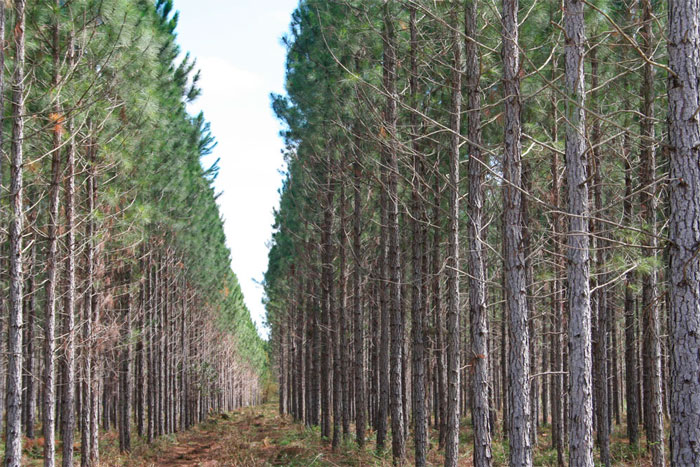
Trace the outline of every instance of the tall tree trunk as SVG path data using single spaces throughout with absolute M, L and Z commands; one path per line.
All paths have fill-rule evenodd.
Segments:
M 53 142 L 51 158 L 51 179 L 49 191 L 48 246 L 47 257 L 47 277 L 45 289 L 45 320 L 44 375 L 43 426 L 45 442 L 44 447 L 44 466 L 49 467 L 55 464 L 56 369 L 56 361 L 55 357 L 56 349 L 55 329 L 56 315 L 56 296 L 59 264 L 58 253 L 59 195 L 61 167 L 61 128 L 57 122 L 53 128 Z M 60 43 L 58 17 L 53 30 L 53 61 L 54 71 L 53 82 L 54 92 L 59 93 L 58 89 L 60 81 Z M 60 116 L 60 109 L 57 98 L 56 104 L 53 111 Z M 55 6 L 59 8 L 59 0 L 55 0 Z
M 618 337 L 617 308 L 615 298 L 615 287 L 611 287 L 607 289 L 608 296 L 607 300 L 608 312 L 608 316 L 610 343 L 608 351 L 608 367 L 612 374 L 611 382 L 610 386 L 612 394 L 612 417 L 616 425 L 621 425 L 621 399 L 620 376 L 618 358 Z
M 445 458 L 445 467 L 457 466 L 459 454 L 459 429 L 460 413 L 459 408 L 460 370 L 460 313 L 459 256 L 459 152 L 462 100 L 462 82 L 463 66 L 461 32 L 458 27 L 457 4 L 450 11 L 452 29 L 451 33 L 452 61 L 451 91 L 449 164 L 449 174 L 448 181 L 449 201 L 448 216 L 449 222 L 447 259 L 446 263 L 447 275 L 447 390 Z
M 661 356 L 659 310 L 658 301 L 658 272 L 655 264 L 657 244 L 655 180 L 656 160 L 654 137 L 654 68 L 649 62 L 645 62 L 641 94 L 643 98 L 643 106 L 641 110 L 640 128 L 642 138 L 640 154 L 640 181 L 641 185 L 640 200 L 644 228 L 648 234 L 643 239 L 642 256 L 652 263 L 648 274 L 642 275 L 643 348 L 646 365 L 645 378 L 645 392 L 648 396 L 646 415 L 648 421 L 647 437 L 652 455 L 652 462 L 655 467 L 665 466 L 662 387 L 661 374 Z M 653 15 L 651 0 L 642 0 L 643 22 L 641 33 L 643 53 L 648 57 L 653 57 L 652 22 Z
M 521 119 L 520 82 L 520 61 L 518 45 L 518 0 L 503 0 L 502 20 L 503 24 L 503 47 L 502 54 L 504 70 L 503 86 L 505 94 L 504 177 L 503 183 L 505 262 L 505 300 L 508 313 L 509 337 L 510 344 L 508 365 L 509 371 L 508 386 L 510 466 L 532 466 L 532 450 L 530 436 L 530 392 L 529 371 L 530 359 L 525 260 L 523 237 L 522 202 Z
M 278 350 L 277 354 L 279 379 L 278 396 L 278 407 L 279 415 L 282 416 L 287 413 L 287 405 L 286 390 L 288 382 L 286 377 L 287 373 L 285 369 L 287 363 L 286 358 L 285 335 L 286 327 L 283 322 L 283 318 L 282 316 L 278 318 L 279 321 L 276 327 L 278 331 L 277 340 Z
M 332 402 L 333 386 L 332 359 L 333 355 L 331 329 L 332 329 L 333 295 L 332 243 L 333 209 L 334 188 L 331 174 L 332 168 L 332 158 L 330 150 L 326 160 L 325 201 L 324 199 L 323 230 L 322 287 L 322 312 L 323 324 L 322 329 L 321 372 L 321 433 L 324 438 L 330 441 L 331 437 L 331 419 L 333 412 Z
M 69 119 L 67 129 L 70 139 L 66 148 L 66 167 L 64 193 L 66 228 L 66 240 L 65 279 L 64 326 L 65 339 L 63 364 L 65 378 L 63 391 L 62 436 L 63 449 L 62 454 L 62 467 L 73 467 L 73 449 L 76 423 L 75 412 L 75 312 L 76 278 L 75 193 L 75 146 L 72 121 Z M 72 32 L 68 42 L 69 65 L 72 69 L 75 64 L 74 39 Z
M 633 270 L 625 274 L 624 289 L 625 364 L 625 391 L 627 422 L 627 436 L 631 446 L 637 446 L 639 435 L 639 404 L 637 394 L 637 349 L 635 307 L 633 293 L 633 284 L 637 276 Z M 623 221 L 626 225 L 630 225 L 632 217 L 632 183 L 629 144 L 629 136 L 624 134 L 623 151 L 625 175 L 625 196 L 623 204 Z
M 421 224 L 424 220 L 422 200 L 422 186 L 423 182 L 422 165 L 422 157 L 418 143 L 419 131 L 416 112 L 411 112 L 410 119 L 411 142 L 413 171 L 413 182 L 411 188 L 411 209 L 412 213 L 411 226 L 412 267 L 411 276 L 411 328 L 413 341 L 412 352 L 412 387 L 414 434 L 415 466 L 422 466 L 426 464 L 427 439 L 426 402 L 425 353 L 424 344 L 424 311 L 422 294 L 424 290 L 423 264 L 424 244 L 423 234 L 424 230 Z M 409 79 L 411 98 L 411 104 L 415 109 L 418 104 L 418 38 L 416 18 L 416 9 L 414 5 L 410 5 L 410 74 Z
M 387 433 L 387 420 L 389 408 L 389 368 L 390 328 L 389 323 L 390 317 L 387 294 L 388 274 L 387 238 L 388 234 L 388 203 L 387 186 L 388 180 L 386 164 L 382 163 L 381 171 L 380 206 L 380 248 L 378 264 L 379 280 L 379 301 L 381 315 L 379 353 L 378 357 L 379 373 L 377 408 L 377 429 L 376 444 L 378 452 L 383 450 Z
M 522 246 L 525 268 L 525 304 L 527 312 L 528 343 L 529 355 L 529 366 L 528 375 L 537 367 L 537 314 L 533 313 L 534 308 L 533 301 L 533 284 L 534 268 L 532 258 L 530 227 L 530 210 L 527 196 L 531 191 L 532 187 L 530 166 L 526 160 L 521 159 L 521 185 L 522 189 L 521 202 Z M 528 376 L 530 390 L 530 424 L 529 433 L 531 449 L 538 444 L 538 426 L 539 414 L 538 410 L 539 378 Z
M 603 216 L 602 209 L 602 159 L 599 153 L 599 146 L 601 142 L 601 124 L 598 118 L 592 117 L 591 140 L 592 170 L 595 213 L 595 220 L 591 223 L 593 236 L 595 240 L 594 256 L 596 265 L 598 270 L 594 280 L 596 290 L 593 296 L 592 306 L 593 320 L 596 324 L 594 330 L 593 347 L 596 421 L 597 437 L 601 463 L 607 467 L 611 465 L 610 450 L 610 429 L 609 420 L 607 350 L 607 304 L 606 287 L 601 284 L 607 283 L 607 276 L 604 272 L 605 266 L 606 245 L 603 224 L 599 219 Z M 599 114 L 598 96 L 599 76 L 599 62 L 597 54 L 597 47 L 593 47 L 589 53 L 591 65 L 591 104 Z
M 99 381 L 100 377 L 99 364 L 99 355 L 97 347 L 97 341 L 94 333 L 99 324 L 100 306 L 98 282 L 100 267 L 99 268 L 97 230 L 95 216 L 97 204 L 97 169 L 96 165 L 97 149 L 95 140 L 90 139 L 88 146 L 88 195 L 88 237 L 87 241 L 88 281 L 87 299 L 89 303 L 87 310 L 89 314 L 88 322 L 85 326 L 86 339 L 85 343 L 88 347 L 87 355 L 88 367 L 87 382 L 90 389 L 86 392 L 89 403 L 88 418 L 85 429 L 88 430 L 87 451 L 83 450 L 82 457 L 89 467 L 97 467 L 99 463 Z M 91 133 L 93 128 L 90 124 Z
M 700 32 L 697 19 L 700 15 L 700 3 L 696 0 L 671 0 L 669 8 L 669 27 L 668 42 L 669 64 L 672 71 L 668 85 L 670 159 L 671 163 L 670 176 L 670 277 L 672 365 L 671 372 L 671 465 L 700 465 L 700 404 L 697 399 L 700 392 L 700 358 L 700 301 L 697 294 L 700 289 L 700 258 L 697 253 L 700 242 L 700 195 L 700 167 L 697 162 L 700 158 L 700 124 L 697 113 L 700 103 L 700 55 Z
M 474 449 L 473 462 L 476 467 L 487 467 L 492 464 L 491 431 L 489 412 L 489 363 L 488 344 L 489 334 L 488 315 L 486 305 L 486 278 L 484 268 L 483 210 L 484 196 L 484 172 L 481 148 L 482 144 L 480 87 L 480 62 L 478 46 L 475 40 L 477 34 L 478 0 L 468 0 L 466 4 L 465 19 L 465 53 L 466 63 L 465 76 L 467 91 L 469 158 L 468 168 L 469 178 L 468 210 L 469 244 L 468 270 L 469 274 L 469 296 L 471 351 L 470 363 L 473 367 L 471 382 L 471 403 L 472 423 L 474 434 Z
M 25 436 L 32 440 L 35 436 L 36 407 L 37 389 L 36 379 L 35 338 L 36 303 L 35 282 L 37 255 L 36 241 L 33 241 L 30 253 L 30 263 L 28 266 L 27 291 L 24 297 L 24 313 L 26 317 L 25 334 L 25 367 L 23 370 L 25 377 L 24 405 L 25 409 L 24 418 Z M 35 222 L 30 214 L 27 224 L 31 225 Z
M 118 423 L 120 435 L 119 438 L 119 448 L 121 453 L 128 453 L 131 449 L 131 437 L 130 433 L 131 417 L 131 397 L 133 388 L 131 374 L 132 347 L 131 340 L 132 304 L 130 286 L 130 272 L 123 270 L 120 275 L 122 289 L 119 302 L 120 306 L 119 312 L 123 314 L 124 322 L 122 326 L 122 345 L 121 354 L 119 357 L 120 362 L 119 375 L 119 400 Z M 125 269 L 129 266 L 121 266 Z M 173 396 L 171 400 L 176 400 Z
M 551 354 L 552 375 L 550 387 L 551 391 L 550 398 L 552 405 L 552 446 L 557 452 L 557 466 L 564 467 L 564 447 L 565 419 L 563 415 L 565 400 L 562 396 L 564 392 L 562 334 L 563 336 L 563 305 L 564 307 L 562 273 L 563 269 L 562 238 L 561 233 L 563 229 L 561 216 L 556 211 L 552 217 L 552 234 L 553 250 L 555 255 L 551 318 L 552 319 Z M 560 204 L 561 184 L 559 164 L 559 155 L 558 151 L 552 151 L 551 160 L 552 194 L 552 204 L 558 207 Z M 556 90 L 552 89 L 550 97 L 550 111 L 552 139 L 555 143 L 559 140 L 558 111 L 557 105 Z M 551 70 L 551 79 L 554 80 L 557 74 L 557 59 L 553 56 Z M 550 22 L 554 20 L 553 8 L 550 8 Z
M 343 436 L 347 437 L 349 430 L 350 417 L 349 382 L 349 374 L 350 366 L 348 362 L 347 321 L 347 269 L 346 265 L 347 225 L 348 220 L 346 215 L 347 207 L 347 200 L 345 190 L 346 183 L 343 179 L 341 186 L 340 195 L 340 209 L 339 248 L 339 290 L 338 307 L 337 311 L 338 315 L 338 333 L 337 344 L 339 361 L 336 365 L 340 371 L 341 403 Z M 346 169 L 342 169 L 342 175 L 346 173 Z
M 135 382 L 136 386 L 136 422 L 137 432 L 140 437 L 146 437 L 146 426 L 147 384 L 146 380 L 147 372 L 147 362 L 146 347 L 147 349 L 146 320 L 147 292 L 146 288 L 147 280 L 146 276 L 147 272 L 147 265 L 145 248 L 142 248 L 140 261 L 142 278 L 139 290 L 139 336 L 136 349 L 137 361 Z M 183 358 L 186 358 L 184 339 L 184 330 L 183 333 L 183 348 L 182 350 Z M 183 365 L 183 378 L 187 378 L 187 368 Z M 183 393 L 187 394 L 186 389 Z
M 320 305 L 319 307 L 318 280 L 320 278 L 316 267 L 314 269 L 314 276 L 317 282 L 312 294 L 313 300 L 313 304 L 308 308 L 312 316 L 312 349 L 310 371 L 312 371 L 311 390 L 311 425 L 318 425 L 320 421 L 319 417 L 320 407 L 320 402 L 321 380 L 320 376 L 321 372 L 320 356 L 321 348 L 321 324 L 319 321 Z
M 565 0 L 564 20 L 567 39 L 565 50 L 565 78 L 567 99 L 566 106 L 566 160 L 568 192 L 569 234 L 568 238 L 569 324 L 569 350 L 570 398 L 569 421 L 570 438 L 569 460 L 572 467 L 593 466 L 592 366 L 590 290 L 589 285 L 588 189 L 587 173 L 588 157 L 585 136 L 584 44 L 585 40 L 583 5 L 582 0 Z
M 435 357 L 437 369 L 436 373 L 437 383 L 436 397 L 438 408 L 439 439 L 438 444 L 440 448 L 444 447 L 447 427 L 447 372 L 445 366 L 445 335 L 443 321 L 443 313 L 440 278 L 440 272 L 442 263 L 441 252 L 441 227 L 442 223 L 441 204 L 441 176 L 439 172 L 440 162 L 439 151 L 435 163 L 435 170 L 433 191 L 434 196 L 431 222 L 434 226 L 433 230 L 431 264 L 432 292 L 432 305 L 434 321 L 434 326 L 436 330 L 436 348 Z
M 298 283 L 296 321 L 296 334 L 295 338 L 296 356 L 296 366 L 295 370 L 296 374 L 296 416 L 298 421 L 305 420 L 304 390 L 307 383 L 305 380 L 305 353 L 306 345 L 305 336 L 306 332 L 305 311 L 305 286 L 303 276 L 299 276 Z
M 362 223 L 361 174 L 360 152 L 358 148 L 355 154 L 353 191 L 354 205 L 353 228 L 353 255 L 354 259 L 353 278 L 353 297 L 355 372 L 355 423 L 357 444 L 360 448 L 364 447 L 365 439 L 366 414 L 365 403 L 364 332 L 361 287 L 362 259 L 361 237 Z
M 336 297 L 334 291 L 335 281 L 335 277 L 333 265 L 334 257 L 332 227 L 328 234 L 328 240 L 330 248 L 328 261 L 329 267 L 328 271 L 329 277 L 329 306 L 331 323 L 329 327 L 331 339 L 330 341 L 333 358 L 332 395 L 333 419 L 333 432 L 332 445 L 334 449 L 338 448 L 340 444 L 342 424 L 342 374 L 343 370 L 340 358 L 340 352 L 339 339 L 340 341 L 339 308 L 335 302 Z M 335 180 L 330 180 L 329 193 L 329 204 L 334 210 L 334 203 L 333 199 L 335 194 L 336 184 Z M 330 157 L 328 168 L 329 172 L 334 171 L 335 167 L 331 168 Z M 343 274 L 342 269 L 339 274 Z
M 387 136 L 383 150 L 387 172 L 386 186 L 387 210 L 387 249 L 386 264 L 388 275 L 388 304 L 391 328 L 390 337 L 390 405 L 392 428 L 392 452 L 395 464 L 403 464 L 405 457 L 404 417 L 403 412 L 403 370 L 402 372 L 404 333 L 403 319 L 401 311 L 401 276 L 399 232 L 399 205 L 398 182 L 399 175 L 398 160 L 397 104 L 398 98 L 396 87 L 396 40 L 393 20 L 389 2 L 385 0 L 383 14 L 383 78 L 386 101 L 384 120 Z
M 22 327 L 23 323 L 22 309 L 23 291 L 23 248 L 22 244 L 23 220 L 23 167 L 24 107 L 25 15 L 25 0 L 16 0 L 14 4 L 15 12 L 15 23 L 14 34 L 15 52 L 14 69 L 12 81 L 12 137 L 10 155 L 11 172 L 10 177 L 10 204 L 11 208 L 9 228 L 10 280 L 8 332 L 8 358 L 6 399 L 5 460 L 6 467 L 20 467 L 22 454 L 21 423 Z

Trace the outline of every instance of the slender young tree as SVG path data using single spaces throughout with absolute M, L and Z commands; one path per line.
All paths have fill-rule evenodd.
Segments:
M 412 364 L 412 372 L 413 376 L 412 387 L 414 434 L 415 466 L 424 466 L 426 462 L 427 432 L 425 381 L 424 319 L 423 292 L 423 249 L 424 245 L 422 224 L 423 220 L 422 191 L 422 157 L 418 143 L 418 126 L 416 113 L 412 112 L 410 117 L 413 182 L 411 188 L 411 208 L 413 215 L 412 223 L 411 296 L 411 329 L 413 341 Z M 410 51 L 410 75 L 409 80 L 411 105 L 415 108 L 418 102 L 418 36 L 415 4 L 409 4 Z
M 463 43 L 458 25 L 457 4 L 455 4 L 450 13 L 451 32 L 450 36 L 452 57 L 451 58 L 451 83 L 449 169 L 448 185 L 449 197 L 448 220 L 449 218 L 448 246 L 446 263 L 447 271 L 447 392 L 445 454 L 445 467 L 457 466 L 459 453 L 459 430 L 460 408 L 459 401 L 460 379 L 460 306 L 459 263 L 459 151 L 462 105 Z
M 647 233 L 643 241 L 642 255 L 652 263 L 648 273 L 642 275 L 642 285 L 643 341 L 645 369 L 645 395 L 648 399 L 646 414 L 648 429 L 647 434 L 654 466 L 661 467 L 665 465 L 665 456 L 663 426 L 662 380 L 661 369 L 662 364 L 661 345 L 661 334 L 658 298 L 658 273 L 656 265 L 657 235 L 656 219 L 657 204 L 655 179 L 656 165 L 656 156 L 654 122 L 654 67 L 648 62 L 644 63 L 644 74 L 641 86 L 642 105 L 640 124 L 640 132 L 642 139 L 640 153 L 640 202 L 644 227 Z M 654 52 L 653 35 L 653 13 L 651 0 L 642 0 L 642 27 L 640 32 L 642 52 L 648 57 L 652 57 Z
M 63 412 L 61 417 L 63 449 L 62 456 L 62 466 L 68 467 L 73 465 L 73 448 L 76 422 L 75 415 L 75 314 L 76 292 L 76 248 L 75 167 L 75 138 L 72 133 L 74 129 L 70 120 L 67 129 L 70 139 L 66 147 L 66 160 L 64 194 L 65 211 L 66 247 L 65 272 L 64 330 L 65 336 L 64 365 Z M 68 44 L 68 63 L 71 69 L 75 64 L 74 38 L 72 32 Z
M 45 289 L 44 361 L 43 396 L 44 463 L 45 467 L 52 467 L 55 463 L 55 426 L 56 404 L 56 298 L 59 276 L 58 240 L 59 219 L 62 131 L 61 124 L 57 120 L 52 129 L 51 176 L 49 191 L 47 274 Z M 53 29 L 53 87 L 57 95 L 53 110 L 54 114 L 54 119 L 59 120 L 61 111 L 58 94 L 61 80 L 60 70 L 61 64 L 60 25 L 57 15 Z M 60 2 L 56 0 L 55 9 L 59 12 Z
M 630 445 L 637 446 L 639 433 L 639 404 L 637 396 L 637 345 L 635 332 L 636 324 L 636 317 L 633 292 L 632 288 L 636 278 L 634 271 L 630 271 L 625 275 L 624 288 L 624 311 L 625 341 L 625 397 L 627 404 L 627 435 Z M 625 171 L 625 199 L 623 207 L 623 213 L 626 223 L 631 222 L 632 212 L 632 170 L 629 160 L 630 154 L 626 150 L 628 146 L 628 137 L 624 135 L 623 152 Z
M 592 296 L 593 339 L 592 338 L 594 372 L 593 377 L 595 387 L 596 435 L 600 456 L 601 463 L 607 467 L 611 465 L 610 448 L 610 429 L 609 416 L 607 351 L 608 319 L 607 293 L 605 284 L 607 278 L 606 274 L 599 272 L 594 282 L 596 291 Z M 591 147 L 593 204 L 595 208 L 596 218 L 591 224 L 591 231 L 595 246 L 594 255 L 596 266 L 599 271 L 604 271 L 607 251 L 603 224 L 600 219 L 603 214 L 603 199 L 602 167 L 603 161 L 600 155 L 601 129 L 600 119 L 592 118 L 590 143 Z M 591 67 L 591 79 L 590 104 L 599 114 L 599 70 L 598 47 L 593 47 L 589 52 Z
M 355 147 L 355 154 L 353 188 L 354 211 L 353 216 L 353 256 L 354 260 L 353 273 L 353 292 L 354 344 L 355 357 L 354 364 L 355 387 L 354 391 L 355 399 L 355 417 L 356 439 L 359 447 L 363 448 L 365 441 L 366 412 L 365 407 L 365 389 L 364 322 L 363 317 L 361 279 L 362 267 L 362 246 L 361 241 L 362 219 L 362 209 L 361 170 L 359 150 Z
M 21 398 L 22 394 L 21 376 L 22 372 L 22 333 L 23 319 L 22 312 L 23 290 L 23 198 L 24 194 L 23 175 L 23 147 L 25 110 L 24 106 L 25 94 L 25 0 L 16 0 L 14 4 L 14 69 L 11 83 L 12 107 L 12 135 L 10 153 L 10 203 L 9 244 L 10 266 L 9 275 L 10 283 L 8 323 L 8 338 L 7 389 L 6 394 L 5 467 L 19 467 L 22 460 Z

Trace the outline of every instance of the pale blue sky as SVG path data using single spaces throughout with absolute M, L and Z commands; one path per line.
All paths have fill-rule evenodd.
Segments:
M 292 12 L 299 0 L 175 0 L 175 7 L 180 13 L 178 41 L 183 51 L 190 51 L 202 73 L 202 95 L 192 107 L 193 112 L 203 110 L 218 144 L 211 159 L 220 158 L 220 170 L 216 185 L 217 191 L 223 191 L 219 204 L 226 221 L 225 230 L 232 257 L 232 266 L 240 281 L 247 305 L 262 335 L 267 337 L 267 330 L 262 328 L 265 311 L 261 301 L 264 292 L 256 282 L 261 280 L 267 265 L 267 243 L 270 239 L 274 208 L 278 206 L 278 193 L 282 180 L 279 170 L 284 168 L 281 152 L 283 143 L 279 136 L 280 126 L 270 107 L 269 93 L 283 91 L 285 51 L 279 40 L 287 30 Z

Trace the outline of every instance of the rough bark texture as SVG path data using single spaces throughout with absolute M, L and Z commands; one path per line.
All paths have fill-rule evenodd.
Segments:
M 643 340 L 645 371 L 645 392 L 648 397 L 646 415 L 648 422 L 647 436 L 652 454 L 652 462 L 655 467 L 662 467 L 665 463 L 662 390 L 661 371 L 661 355 L 658 292 L 658 272 L 655 264 L 657 252 L 657 236 L 656 219 L 657 203 L 655 192 L 656 150 L 654 141 L 654 67 L 647 61 L 644 66 L 644 74 L 641 92 L 643 99 L 640 123 L 642 140 L 640 154 L 640 183 L 642 187 L 640 197 L 643 225 L 648 234 L 643 237 L 642 256 L 652 263 L 649 272 L 642 276 L 642 311 L 644 315 Z M 646 56 L 653 57 L 652 27 L 652 9 L 651 0 L 642 0 L 643 24 L 641 31 L 642 48 Z
M 438 414 L 439 436 L 438 444 L 440 448 L 444 447 L 447 427 L 447 380 L 444 350 L 445 344 L 445 335 L 443 322 L 443 310 L 439 272 L 442 264 L 441 251 L 441 193 L 440 186 L 441 177 L 437 174 L 435 175 L 433 189 L 434 196 L 431 222 L 435 226 L 433 230 L 431 263 L 432 291 L 432 304 L 434 324 L 436 331 L 436 370 L 437 386 L 436 397 L 438 408 Z M 439 166 L 439 152 L 435 163 Z
M 606 247 L 604 227 L 600 219 L 603 215 L 602 208 L 602 159 L 599 153 L 599 145 L 601 141 L 601 124 L 599 119 L 593 117 L 591 136 L 592 169 L 594 202 L 596 219 L 591 222 L 593 235 L 595 239 L 595 258 L 598 274 L 594 280 L 596 291 L 592 299 L 592 318 L 595 325 L 593 343 L 595 399 L 597 439 L 601 463 L 607 467 L 611 465 L 610 450 L 610 426 L 609 421 L 607 349 L 608 310 L 607 303 L 606 287 L 602 285 L 608 282 L 607 274 L 604 274 Z M 589 53 L 591 65 L 591 105 L 598 111 L 599 60 L 597 54 L 597 47 L 593 47 Z
M 505 96 L 504 101 L 505 132 L 504 137 L 504 179 L 503 183 L 504 225 L 505 297 L 509 330 L 508 387 L 510 466 L 532 466 L 532 451 L 530 435 L 530 390 L 529 371 L 530 359 L 525 260 L 523 245 L 522 197 L 521 122 L 520 83 L 519 77 L 520 65 L 518 45 L 518 0 L 504 0 L 502 4 L 503 42 L 502 56 L 504 69 L 503 83 Z
M 564 437 L 566 422 L 563 415 L 564 411 L 565 399 L 562 395 L 564 391 L 564 379 L 562 374 L 563 360 L 562 335 L 564 327 L 563 322 L 563 310 L 564 304 L 562 271 L 563 273 L 562 235 L 562 219 L 558 212 L 552 215 L 552 225 L 553 249 L 556 257 L 555 262 L 552 301 L 552 308 L 551 365 L 552 372 L 550 388 L 551 392 L 550 397 L 552 404 L 552 446 L 557 452 L 557 466 L 564 466 Z M 551 159 L 552 195 L 552 203 L 556 206 L 560 205 L 561 186 L 559 154 L 557 151 L 552 151 Z M 557 95 L 556 90 L 552 89 L 550 99 L 551 131 L 555 143 L 559 138 Z M 552 61 L 551 74 L 552 80 L 557 74 L 557 61 L 555 56 Z M 550 20 L 554 21 L 553 8 L 550 8 Z
M 85 466 L 94 467 L 99 466 L 99 429 L 98 425 L 99 409 L 99 356 L 97 350 L 97 338 L 92 332 L 98 328 L 100 315 L 99 284 L 100 269 L 98 249 L 99 245 L 96 235 L 97 229 L 95 214 L 97 203 L 97 170 L 96 165 L 97 149 L 94 141 L 90 141 L 87 148 L 89 165 L 88 172 L 87 194 L 89 218 L 87 229 L 87 239 L 88 285 L 86 299 L 88 303 L 86 309 L 88 316 L 84 325 L 86 351 L 86 366 L 87 370 L 86 381 L 88 389 L 85 393 L 85 404 L 89 406 L 87 410 L 87 419 L 83 428 L 87 433 L 87 445 L 85 450 L 81 445 L 81 450 L 89 455 L 81 455 L 81 463 L 86 462 Z
M 396 39 L 389 1 L 384 2 L 384 28 L 383 32 L 384 54 L 383 62 L 384 84 L 386 95 L 385 122 L 387 137 L 385 144 L 385 163 L 388 167 L 387 182 L 387 265 L 389 282 L 387 286 L 389 293 L 388 302 L 390 313 L 391 332 L 390 373 L 390 405 L 392 428 L 392 452 L 395 464 L 403 464 L 405 456 L 404 416 L 403 403 L 403 371 L 402 371 L 404 331 L 401 303 L 401 283 L 398 180 L 399 176 L 397 132 L 397 106 L 398 96 L 396 90 Z
M 63 364 L 64 383 L 63 392 L 63 411 L 61 416 L 62 430 L 62 466 L 67 467 L 73 467 L 74 436 L 76 422 L 75 417 L 75 306 L 76 284 L 76 248 L 75 225 L 75 143 L 71 140 L 66 147 L 66 159 L 64 197 L 65 228 L 66 234 L 65 243 L 66 247 L 65 272 L 65 291 L 63 319 L 63 331 L 65 335 L 65 342 Z M 68 62 L 70 67 L 74 66 L 75 58 L 73 37 L 72 33 L 68 43 L 69 53 Z M 67 126 L 69 135 L 74 129 L 70 120 Z
M 24 303 L 25 328 L 24 333 L 25 359 L 23 371 L 24 377 L 23 411 L 25 436 L 30 439 L 35 438 L 35 427 L 37 403 L 38 381 L 36 370 L 35 346 L 36 316 L 36 306 L 35 277 L 37 264 L 37 249 L 35 240 L 32 245 L 27 267 L 28 273 Z M 29 225 L 33 224 L 35 216 L 30 213 L 27 220 Z
M 353 186 L 354 191 L 353 244 L 354 267 L 353 272 L 353 315 L 354 319 L 355 383 L 355 417 L 356 439 L 359 447 L 363 448 L 365 440 L 366 412 L 365 407 L 364 330 L 363 313 L 361 295 L 362 252 L 361 245 L 362 215 L 362 206 L 360 182 L 361 176 L 361 167 L 359 159 L 359 153 L 357 153 L 354 171 L 355 180 Z
M 14 70 L 12 80 L 12 114 L 13 118 L 10 157 L 11 170 L 9 195 L 10 199 L 9 245 L 10 263 L 9 277 L 10 281 L 9 299 L 7 381 L 6 398 L 5 467 L 19 467 L 21 463 L 22 451 L 21 415 L 22 335 L 23 318 L 22 313 L 23 287 L 23 244 L 22 240 L 23 224 L 23 167 L 24 109 L 25 0 L 16 0 L 14 4 L 15 14 L 14 42 L 15 46 Z
M 672 0 L 669 7 L 669 21 L 668 50 L 670 67 L 674 74 L 669 78 L 668 91 L 670 128 L 669 132 L 671 169 L 670 178 L 670 202 L 671 214 L 669 231 L 670 241 L 670 296 L 671 300 L 670 333 L 672 345 L 671 390 L 671 465 L 690 466 L 700 465 L 700 381 L 697 376 L 700 372 L 700 301 L 697 294 L 700 289 L 700 257 L 697 252 L 700 241 L 700 165 L 700 123 L 697 110 L 700 106 L 700 22 L 700 0 Z
M 568 187 L 569 234 L 568 238 L 569 324 L 569 371 L 570 377 L 569 394 L 570 398 L 569 417 L 569 461 L 571 467 L 593 466 L 592 365 L 591 326 L 588 219 L 588 207 L 589 201 L 587 175 L 588 157 L 585 138 L 584 87 L 584 45 L 585 39 L 583 5 L 582 0 L 565 0 L 565 30 L 567 38 L 565 50 L 565 77 L 567 98 L 566 107 L 567 126 L 566 131 L 566 160 Z
M 465 21 L 465 57 L 466 61 L 465 76 L 467 92 L 468 129 L 469 153 L 468 173 L 469 177 L 468 209 L 469 247 L 468 267 L 469 277 L 469 310 L 471 346 L 470 362 L 473 367 L 471 382 L 471 402 L 472 424 L 474 432 L 474 449 L 473 462 L 476 467 L 490 466 L 492 462 L 491 437 L 491 428 L 489 414 L 489 366 L 488 341 L 489 337 L 488 316 L 486 305 L 486 277 L 484 267 L 483 209 L 484 197 L 484 170 L 481 149 L 482 142 L 481 127 L 480 74 L 480 61 L 478 47 L 475 41 L 477 30 L 477 0 L 470 0 L 466 2 Z
M 633 291 L 633 284 L 636 280 L 636 273 L 632 271 L 625 274 L 624 291 L 624 324 L 625 346 L 625 395 L 627 412 L 627 435 L 630 445 L 637 445 L 639 437 L 639 404 L 637 394 L 637 343 L 635 334 L 636 320 Z M 623 218 L 626 224 L 632 221 L 632 180 L 628 138 L 626 135 L 623 144 L 623 148 L 625 160 L 625 199 L 623 203 Z
M 423 330 L 424 326 L 423 288 L 424 278 L 422 274 L 423 270 L 424 240 L 423 236 L 424 230 L 421 224 L 424 217 L 422 201 L 422 160 L 423 156 L 419 153 L 418 136 L 418 127 L 416 114 L 412 111 L 410 125 L 412 134 L 411 138 L 413 166 L 413 178 L 411 198 L 411 208 L 413 217 L 411 221 L 412 270 L 411 285 L 411 315 L 412 319 L 411 328 L 413 340 L 412 353 L 412 371 L 413 381 L 412 388 L 415 456 L 414 460 L 415 466 L 424 466 L 426 462 L 427 441 L 425 355 Z M 417 67 L 418 40 L 417 35 L 416 12 L 415 6 L 410 6 L 410 75 L 409 79 L 412 106 L 416 106 L 418 93 Z

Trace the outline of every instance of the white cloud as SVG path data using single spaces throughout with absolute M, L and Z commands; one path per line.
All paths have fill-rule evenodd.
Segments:
M 190 51 L 202 73 L 200 84 L 202 95 L 191 107 L 192 112 L 203 110 L 218 144 L 212 156 L 203 162 L 205 166 L 220 157 L 220 169 L 215 188 L 223 193 L 218 202 L 225 221 L 225 231 L 232 254 L 232 267 L 239 279 L 246 303 L 264 337 L 268 334 L 261 326 L 266 313 L 262 304 L 263 291 L 255 282 L 261 280 L 267 265 L 267 243 L 270 239 L 274 208 L 278 205 L 278 190 L 282 181 L 278 170 L 284 167 L 280 149 L 284 146 L 279 136 L 280 126 L 270 110 L 269 93 L 283 91 L 285 51 L 279 40 L 288 28 L 291 13 L 297 4 L 297 0 L 279 0 L 222 2 L 218 0 L 177 0 L 175 7 L 181 11 L 178 41 L 184 51 Z
M 202 71 L 200 86 L 202 89 L 202 98 L 208 99 L 225 100 L 233 99 L 253 93 L 267 92 L 265 80 L 263 76 L 254 72 L 236 67 L 230 60 L 218 57 L 204 57 L 197 59 L 197 68 Z

